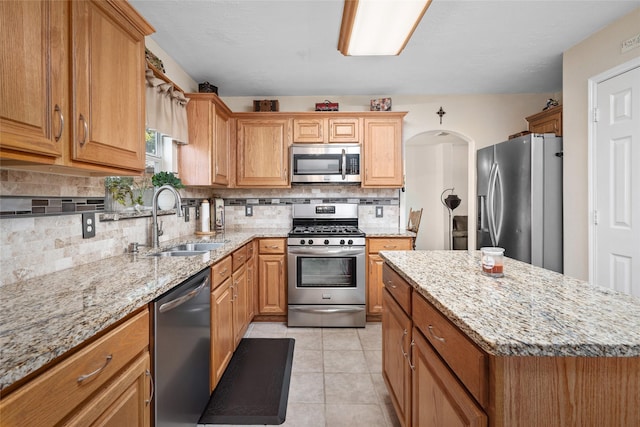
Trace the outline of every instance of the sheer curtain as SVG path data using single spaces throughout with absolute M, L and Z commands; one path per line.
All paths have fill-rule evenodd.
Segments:
M 146 68 L 146 123 L 147 127 L 165 135 L 169 135 L 177 142 L 181 144 L 188 144 L 188 130 L 186 106 L 189 101 L 182 92 L 176 89 L 173 84 L 165 81 L 155 76 L 153 70 Z

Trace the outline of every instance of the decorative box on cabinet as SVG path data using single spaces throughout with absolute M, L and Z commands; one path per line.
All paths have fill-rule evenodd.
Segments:
M 187 112 L 189 132 L 189 144 L 179 146 L 180 152 L 179 165 L 180 177 L 185 185 L 206 185 L 227 186 L 229 182 L 230 119 L 232 113 L 216 94 L 208 93 L 191 93 L 186 95 L 190 100 L 187 106 Z
M 71 355 L 52 365 L 42 373 L 0 400 L 0 413 L 3 426 L 69 425 L 109 424 L 116 425 L 145 426 L 150 425 L 152 380 L 149 368 L 150 362 L 149 349 L 150 329 L 149 312 L 146 308 L 114 327 L 108 332 Z
M 152 33 L 153 29 L 126 1 L 39 1 L 35 2 L 2 2 L 1 24 L 3 50 L 9 59 L 1 62 L 0 107 L 0 155 L 4 166 L 25 165 L 50 165 L 46 170 L 74 173 L 83 170 L 88 172 L 129 174 L 144 171 L 145 149 L 144 36 Z M 38 28 L 37 37 L 21 37 L 32 32 Z
M 529 131 L 533 133 L 554 133 L 558 136 L 562 136 L 562 105 L 553 107 L 533 115 L 526 117 L 526 119 L 529 124 Z

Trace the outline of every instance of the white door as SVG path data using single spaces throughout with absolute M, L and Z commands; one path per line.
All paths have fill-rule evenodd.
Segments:
M 640 297 L 640 66 L 599 83 L 597 87 L 597 105 L 596 140 L 594 164 L 594 213 L 595 235 L 594 246 L 595 276 L 596 284 Z

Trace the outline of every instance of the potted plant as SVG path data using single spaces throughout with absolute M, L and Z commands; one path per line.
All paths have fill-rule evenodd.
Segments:
M 125 207 L 131 206 L 138 211 L 144 203 L 143 198 L 145 191 L 150 187 L 149 178 L 145 177 L 141 179 L 134 179 L 134 177 L 111 176 L 105 178 L 105 188 L 107 191 L 107 206 L 104 207 L 108 211 L 113 211 L 122 210 L 118 205 Z
M 153 186 L 157 189 L 164 185 L 171 185 L 177 190 L 185 187 L 181 180 L 172 172 L 163 171 L 154 174 L 151 179 Z M 172 209 L 175 205 L 175 197 L 169 192 L 165 191 L 158 196 L 158 207 L 162 210 Z

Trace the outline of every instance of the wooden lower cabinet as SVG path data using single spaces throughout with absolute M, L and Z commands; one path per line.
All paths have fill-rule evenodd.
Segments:
M 287 311 L 287 290 L 286 243 L 286 239 L 260 239 L 258 260 L 259 268 L 259 306 L 258 311 L 260 315 L 286 315 Z
M 148 426 L 150 422 L 152 387 L 149 350 L 150 328 L 149 311 L 145 308 L 100 337 L 71 355 L 52 365 L 48 369 L 8 395 L 3 395 L 0 401 L 0 423 L 3 427 L 18 426 L 71 425 Z
M 212 266 L 211 277 L 212 275 L 211 296 L 211 354 L 210 385 L 211 391 L 215 388 L 230 361 L 234 351 L 233 310 L 232 267 L 232 261 L 230 255 Z
M 243 264 L 239 269 L 233 272 L 232 279 L 233 284 L 232 286 L 233 296 L 232 300 L 233 304 L 233 322 L 234 348 L 237 346 L 247 330 L 248 326 L 250 320 L 248 316 L 249 293 L 247 273 L 247 267 Z
M 94 398 L 69 421 L 64 425 L 82 427 L 90 425 L 118 427 L 132 425 L 150 426 L 150 413 L 148 409 L 151 397 L 149 388 L 150 378 L 150 353 L 146 352 L 140 357 L 107 388 Z
M 428 426 L 437 427 L 445 426 L 449 427 L 464 426 L 470 426 L 479 427 L 487 425 L 487 416 L 444 364 L 431 346 L 418 330 L 414 328 L 412 336 L 412 356 L 411 360 L 413 365 L 412 386 L 412 426 L 424 427 Z
M 366 268 L 367 286 L 366 304 L 367 308 L 367 321 L 379 320 L 383 310 L 382 301 L 382 292 L 384 285 L 382 281 L 382 269 L 385 261 L 378 255 L 378 251 L 389 250 L 411 250 L 413 246 L 412 238 L 404 237 L 398 237 L 396 238 L 367 238 L 367 264 Z
M 389 391 L 390 397 L 401 425 L 407 427 L 411 425 L 411 368 L 408 358 L 411 346 L 412 321 L 410 317 L 394 299 L 388 290 L 383 290 L 383 297 L 384 301 L 382 339 L 383 377 Z

